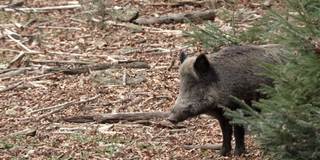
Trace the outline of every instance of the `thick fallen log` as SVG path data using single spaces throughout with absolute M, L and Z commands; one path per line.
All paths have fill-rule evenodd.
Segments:
M 107 63 L 88 65 L 80 67 L 72 68 L 67 68 L 57 67 L 49 68 L 44 72 L 61 72 L 65 74 L 73 75 L 76 74 L 89 73 L 89 71 L 96 70 L 103 70 L 111 68 L 150 68 L 150 67 L 146 62 L 138 61 L 120 61 L 116 63 Z
M 196 11 L 188 13 L 171 14 L 159 16 L 159 17 L 144 18 L 142 17 L 137 19 L 133 21 L 134 23 L 142 25 L 159 24 L 161 24 L 166 23 L 164 24 L 173 23 L 181 23 L 187 21 L 195 22 L 199 21 L 208 20 L 214 20 L 215 18 L 215 12 L 212 10 L 208 10 L 204 11 Z
M 169 112 L 128 112 L 126 113 L 113 113 L 96 115 L 80 116 L 76 116 L 64 118 L 63 120 L 67 122 L 80 123 L 94 122 L 101 123 L 116 123 L 120 121 L 138 121 L 143 120 L 158 119 L 156 118 L 162 119 L 166 118 L 169 116 Z
M 222 146 L 221 144 L 207 144 L 203 145 L 183 145 L 182 147 L 189 150 L 190 149 L 205 149 L 216 150 L 220 150 Z

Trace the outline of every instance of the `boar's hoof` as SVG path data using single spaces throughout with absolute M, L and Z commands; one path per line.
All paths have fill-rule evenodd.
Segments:
M 222 156 L 227 156 L 230 152 L 231 151 L 231 147 L 224 147 L 224 145 L 221 149 L 220 154 Z
M 236 156 L 240 156 L 246 153 L 245 148 L 244 147 L 238 148 L 236 147 L 234 151 L 234 155 Z

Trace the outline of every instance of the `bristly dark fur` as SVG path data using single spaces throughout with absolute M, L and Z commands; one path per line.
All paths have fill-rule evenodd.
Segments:
M 260 97 L 260 93 L 256 90 L 263 84 L 271 85 L 272 81 L 268 78 L 256 74 L 263 73 L 263 68 L 259 65 L 262 63 L 278 63 L 279 56 L 276 52 L 269 53 L 268 50 L 262 47 L 250 46 L 234 46 L 223 49 L 216 53 L 207 55 L 203 54 L 196 57 L 191 57 L 187 58 L 185 54 L 180 56 L 180 60 L 183 62 L 180 68 L 180 89 L 179 94 L 174 106 L 171 114 L 168 119 L 174 123 L 182 121 L 188 118 L 196 116 L 200 114 L 208 114 L 217 118 L 220 124 L 223 134 L 223 146 L 221 152 L 222 155 L 226 155 L 230 152 L 233 129 L 236 142 L 235 150 L 235 154 L 241 154 L 245 152 L 244 135 L 244 128 L 241 126 L 231 126 L 228 119 L 222 115 L 224 111 L 217 106 L 221 105 L 227 107 L 233 110 L 240 107 L 229 97 L 234 96 L 243 100 L 250 105 L 252 100 L 258 100 Z

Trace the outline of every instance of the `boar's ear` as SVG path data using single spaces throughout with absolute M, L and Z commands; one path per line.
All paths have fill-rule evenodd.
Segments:
M 205 54 L 200 54 L 196 59 L 194 65 L 194 69 L 195 69 L 197 73 L 204 74 L 209 72 L 210 68 L 210 64 Z
M 180 65 L 181 64 L 182 64 L 187 57 L 188 57 L 185 50 L 182 50 L 179 54 Z
M 194 64 L 194 68 L 197 74 L 199 74 L 201 76 L 205 77 L 205 79 L 211 81 L 211 82 L 215 82 L 219 81 L 219 77 L 215 70 L 211 65 L 210 67 L 210 63 L 205 54 L 200 54 L 196 59 Z

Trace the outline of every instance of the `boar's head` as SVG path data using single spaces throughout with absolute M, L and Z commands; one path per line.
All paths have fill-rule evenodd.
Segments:
M 206 112 L 211 108 L 217 106 L 218 93 L 217 92 L 217 83 L 219 80 L 217 74 L 204 53 L 196 57 L 192 57 L 188 58 L 184 53 L 180 53 L 180 58 L 181 63 L 180 70 L 180 87 L 179 94 L 170 115 L 169 114 L 168 120 L 173 123 L 177 123 Z

